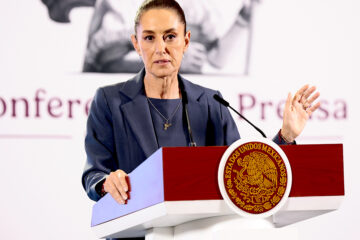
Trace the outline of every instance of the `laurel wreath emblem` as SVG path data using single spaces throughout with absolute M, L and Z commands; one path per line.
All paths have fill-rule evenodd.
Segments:
M 286 168 L 283 161 L 276 160 L 269 154 L 261 149 L 250 151 L 240 155 L 238 151 L 233 155 L 232 159 L 233 161 L 227 164 L 227 168 L 231 174 L 225 181 L 225 187 L 229 196 L 238 207 L 243 210 L 250 213 L 263 213 L 275 207 L 281 200 L 285 193 L 287 182 L 287 177 Z

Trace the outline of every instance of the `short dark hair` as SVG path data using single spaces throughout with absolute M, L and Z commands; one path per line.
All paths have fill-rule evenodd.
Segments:
M 153 9 L 171 9 L 175 11 L 179 17 L 181 22 L 184 24 L 184 35 L 186 32 L 186 21 L 184 12 L 180 5 L 179 5 L 177 1 L 173 0 L 145 0 L 139 8 L 136 14 L 135 19 L 134 30 L 136 35 L 137 28 L 140 22 L 140 20 L 143 14 L 147 11 Z

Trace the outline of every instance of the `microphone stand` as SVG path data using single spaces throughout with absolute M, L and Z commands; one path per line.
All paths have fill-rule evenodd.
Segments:
M 218 101 L 218 102 L 226 107 L 228 107 L 232 110 L 242 118 L 254 128 L 265 138 L 267 138 L 263 131 L 261 130 L 252 123 L 236 110 L 231 106 L 230 105 L 229 103 L 218 95 L 216 94 L 213 95 L 213 96 L 216 101 Z

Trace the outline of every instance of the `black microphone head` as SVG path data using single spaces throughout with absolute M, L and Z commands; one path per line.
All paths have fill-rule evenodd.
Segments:
M 223 105 L 227 107 L 229 107 L 229 103 L 218 95 L 216 94 L 213 95 L 213 96 L 215 100 L 222 104 Z

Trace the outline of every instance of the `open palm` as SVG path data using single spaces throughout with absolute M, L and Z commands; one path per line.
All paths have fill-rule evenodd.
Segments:
M 316 87 L 309 87 L 309 85 L 304 85 L 301 89 L 297 91 L 293 98 L 289 92 L 286 102 L 284 110 L 283 125 L 281 131 L 281 133 L 285 140 L 291 143 L 303 130 L 307 121 L 313 112 L 320 106 L 320 102 L 313 105 L 313 103 L 320 95 L 319 91 L 314 94 Z

